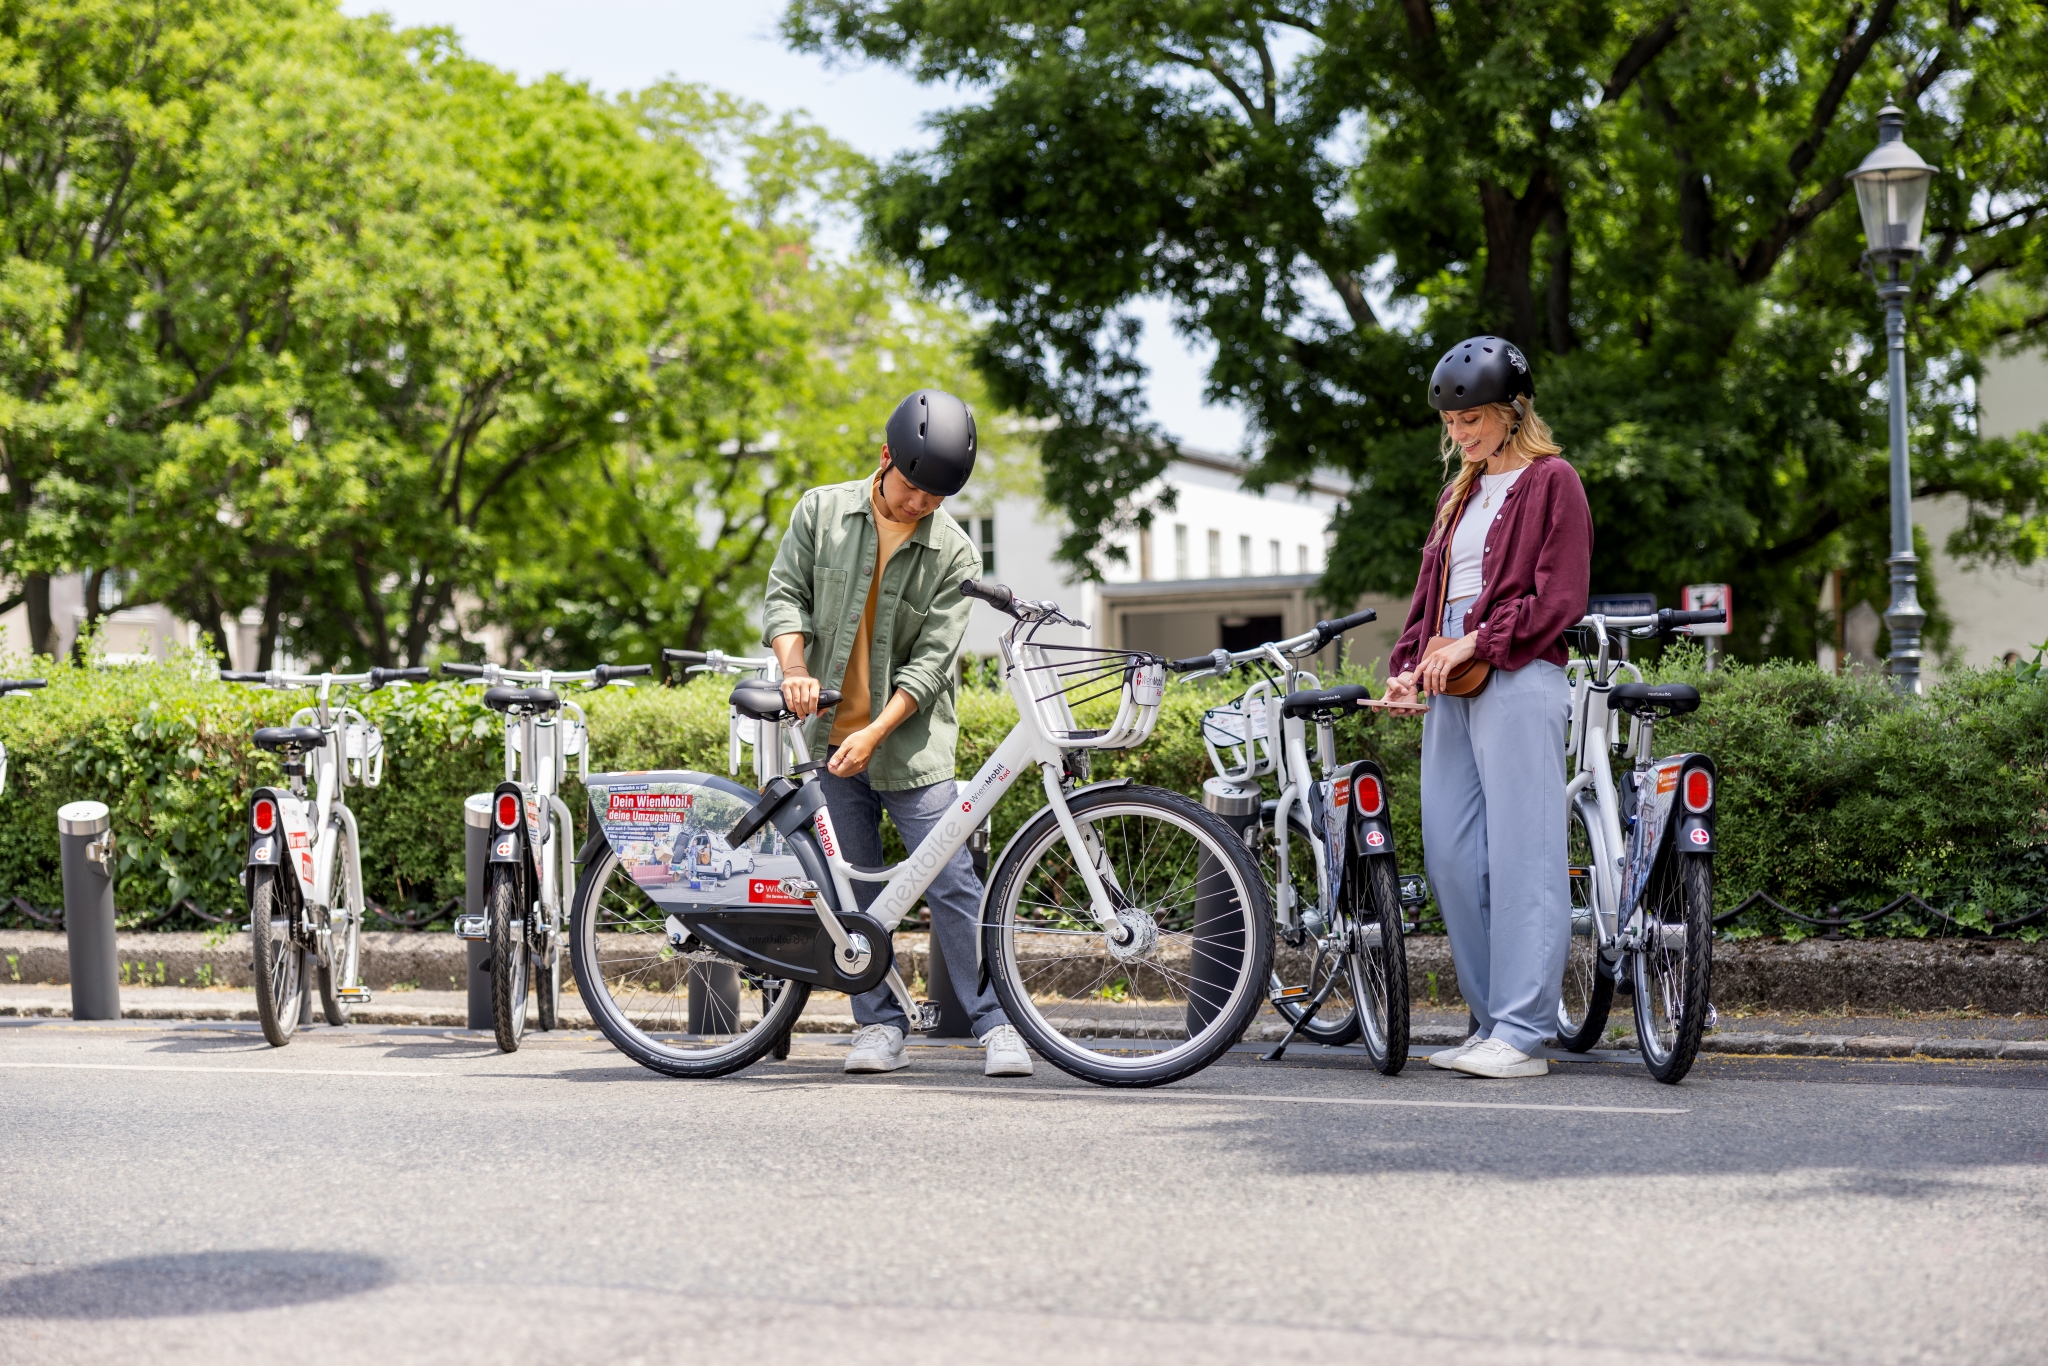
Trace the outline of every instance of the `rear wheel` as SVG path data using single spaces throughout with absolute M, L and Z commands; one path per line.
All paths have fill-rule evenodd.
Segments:
M 673 1077 L 710 1078 L 740 1070 L 779 1048 L 786 1054 L 788 1036 L 809 998 L 809 984 L 760 976 L 709 950 L 691 936 L 679 948 L 668 941 L 665 912 L 650 899 L 609 845 L 598 845 L 584 862 L 572 905 L 569 925 L 570 965 L 584 1005 L 598 1029 L 623 1053 L 647 1068 Z M 699 989 L 696 1027 L 692 1029 L 690 978 L 706 978 L 722 965 L 737 976 L 737 996 Z
M 489 867 L 485 892 L 485 902 L 491 958 L 494 1036 L 502 1052 L 517 1051 L 527 1024 L 531 967 L 518 865 L 494 864 Z
M 1557 1023 L 1557 1046 L 1571 1052 L 1586 1052 L 1598 1043 L 1609 1018 L 1615 983 L 1601 959 L 1594 878 L 1596 856 L 1582 807 L 1575 803 L 1568 814 L 1568 857 L 1571 928 Z
M 298 1025 L 308 984 L 303 973 L 303 953 L 292 935 L 289 911 L 278 886 L 279 874 L 274 870 L 258 870 L 251 873 L 250 900 L 254 979 L 259 1020 L 265 1038 L 272 1046 L 285 1047 Z
M 1410 1036 L 1409 989 L 1399 881 L 1392 855 L 1363 857 L 1348 890 L 1348 910 L 1356 948 L 1348 957 L 1355 996 L 1361 1007 L 1357 1016 L 1367 1052 L 1377 1070 L 1390 1077 L 1399 1073 L 1407 1061 Z
M 1666 854 L 1646 891 L 1646 946 L 1631 956 L 1638 1041 L 1646 1067 L 1659 1082 L 1676 1083 L 1686 1075 L 1695 1059 L 1706 1024 L 1710 986 L 1712 881 L 1711 855 Z
M 1241 1038 L 1269 985 L 1273 947 L 1270 910 L 1264 877 L 1236 832 L 1190 799 L 1162 789 L 1134 786 L 1077 793 L 1068 803 L 1088 858 L 1105 885 L 1119 923 L 1113 932 L 1099 925 L 1081 869 L 1052 810 L 1041 810 L 1017 837 L 994 874 L 983 935 L 984 957 L 1007 1017 L 1039 1054 L 1068 1073 L 1105 1086 L 1149 1086 L 1174 1081 L 1206 1067 Z
M 1345 955 L 1310 934 L 1303 934 L 1301 946 L 1276 941 L 1268 994 L 1275 1011 L 1292 1027 L 1299 1022 L 1307 1007 L 1333 976 L 1338 980 L 1325 1001 L 1297 1036 L 1314 1043 L 1334 1047 L 1353 1043 L 1361 1034 L 1352 977 Z M 1297 917 L 1316 911 L 1322 901 L 1316 867 L 1316 839 L 1303 820 L 1289 818 L 1286 882 L 1275 881 L 1276 895 L 1281 887 L 1292 890 Z M 1270 877 L 1277 873 L 1277 851 L 1268 839 L 1265 870 Z

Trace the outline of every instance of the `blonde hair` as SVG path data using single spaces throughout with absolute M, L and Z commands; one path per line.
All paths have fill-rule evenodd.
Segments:
M 1559 455 L 1563 452 L 1547 424 L 1536 412 L 1533 398 L 1525 397 L 1518 402 L 1482 405 L 1507 426 L 1509 434 L 1502 448 L 1530 462 Z M 1439 509 L 1426 544 L 1433 544 L 1444 535 L 1463 504 L 1472 482 L 1485 467 L 1485 460 L 1465 460 L 1447 421 L 1441 437 L 1440 450 L 1445 470 L 1448 474 L 1454 459 L 1463 460 L 1450 482 L 1452 494 Z

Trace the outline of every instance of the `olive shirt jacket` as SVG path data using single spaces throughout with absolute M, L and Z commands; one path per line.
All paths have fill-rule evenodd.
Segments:
M 951 516 L 941 508 L 926 516 L 885 566 L 877 596 L 869 669 L 871 716 L 879 717 L 898 688 L 911 696 L 918 710 L 877 747 L 866 774 L 873 789 L 900 792 L 955 777 L 957 660 L 972 609 L 958 586 L 981 571 L 981 554 Z M 793 632 L 805 638 L 805 665 L 824 688 L 838 688 L 866 605 L 878 550 L 869 478 L 811 489 L 799 500 L 770 570 L 763 620 L 763 644 Z M 814 755 L 822 755 L 833 709 L 824 709 L 805 726 L 805 741 Z
M 1476 635 L 1474 657 L 1500 669 L 1515 671 L 1540 658 L 1562 666 L 1568 661 L 1562 634 L 1584 617 L 1588 600 L 1593 527 L 1580 475 L 1559 455 L 1535 459 L 1505 494 L 1482 543 L 1482 589 L 1466 613 L 1466 633 Z M 1399 675 L 1418 666 L 1429 638 L 1442 632 L 1439 619 L 1453 525 L 1426 547 L 1405 628 L 1389 659 L 1390 674 Z M 1438 502 L 1439 513 L 1454 493 L 1448 487 Z M 1465 516 L 1477 512 L 1469 500 Z

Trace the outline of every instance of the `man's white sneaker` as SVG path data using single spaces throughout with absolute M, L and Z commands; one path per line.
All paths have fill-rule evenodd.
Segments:
M 985 1075 L 992 1077 L 1029 1076 L 1033 1074 L 1033 1063 L 1021 1033 L 1013 1025 L 1003 1024 L 992 1029 L 980 1038 L 985 1050 Z
M 1453 1065 L 1456 1070 L 1475 1076 L 1490 1078 L 1513 1078 L 1542 1076 L 1548 1073 L 1548 1060 L 1527 1055 L 1499 1040 L 1488 1039 L 1467 1050 Z
M 1433 1066 L 1447 1070 L 1456 1070 L 1458 1060 L 1484 1040 L 1475 1032 L 1453 1048 L 1442 1049 L 1430 1055 L 1427 1060 Z
M 904 1032 L 896 1027 L 885 1025 L 870 1025 L 856 1031 L 843 1070 L 848 1073 L 881 1073 L 900 1069 L 908 1064 Z

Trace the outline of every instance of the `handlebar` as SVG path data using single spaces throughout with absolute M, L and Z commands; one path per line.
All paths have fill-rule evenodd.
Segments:
M 412 669 L 375 669 L 361 674 L 292 674 L 280 672 L 244 672 L 222 671 L 218 676 L 222 682 L 257 684 L 281 689 L 300 688 L 316 688 L 329 686 L 360 687 L 373 691 L 391 682 L 424 679 L 429 675 L 425 668 Z
M 663 648 L 660 652 L 660 657 L 663 664 L 701 665 L 709 660 L 706 652 L 681 649 Z
M 981 600 L 1001 611 L 1014 617 L 1019 616 L 1016 605 L 1014 592 L 1007 586 L 1000 583 L 985 583 L 972 579 L 962 580 L 960 591 L 963 596 Z
M 373 668 L 369 675 L 369 686 L 371 690 L 376 690 L 390 684 L 428 681 L 432 671 L 425 666 L 399 669 Z
M 0 680 L 0 695 L 21 691 L 39 689 L 47 686 L 46 680 L 40 679 L 25 679 L 21 680 Z
M 619 665 L 603 664 L 587 670 L 513 670 L 488 664 L 480 665 L 445 662 L 440 665 L 442 675 L 466 680 L 505 683 L 540 684 L 544 681 L 549 685 L 583 682 L 590 683 L 593 689 L 602 689 L 615 679 L 650 674 L 653 665 Z
M 1640 638 L 1670 633 L 1687 626 L 1719 624 L 1726 620 L 1724 611 L 1718 609 L 1684 610 L 1667 608 L 1648 615 L 1626 616 L 1587 615 L 1577 623 L 1577 627 L 1590 629 L 1602 626 L 1609 630 L 1626 630 Z
M 629 677 L 645 676 L 652 673 L 652 666 L 644 664 L 632 665 L 601 665 L 592 670 L 593 682 L 599 688 L 606 687 L 614 679 Z
M 221 682 L 262 684 L 268 682 L 268 676 L 261 672 L 243 672 L 223 671 L 218 675 Z
M 1377 615 L 1375 609 L 1365 609 L 1333 621 L 1318 621 L 1313 629 L 1324 644 L 1352 629 L 1376 620 Z
M 483 666 L 452 662 L 444 662 L 439 665 L 443 677 L 476 678 L 484 676 L 485 670 Z

